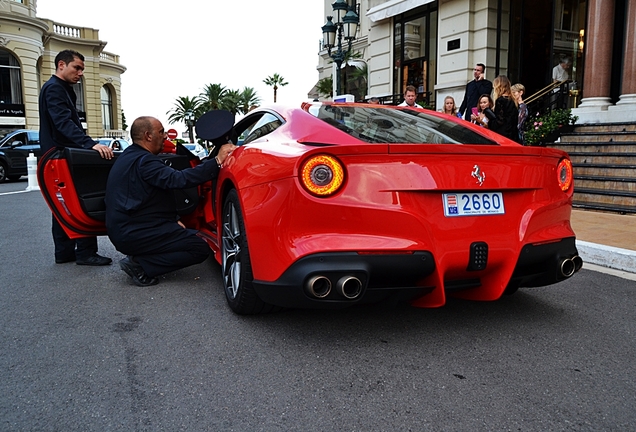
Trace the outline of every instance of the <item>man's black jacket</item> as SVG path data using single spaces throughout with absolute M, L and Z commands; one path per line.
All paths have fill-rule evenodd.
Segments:
M 95 144 L 92 138 L 86 135 L 82 127 L 76 107 L 76 95 L 71 86 L 63 80 L 54 75 L 42 87 L 39 98 L 40 134 L 40 145 L 43 153 L 54 147 L 92 148 Z

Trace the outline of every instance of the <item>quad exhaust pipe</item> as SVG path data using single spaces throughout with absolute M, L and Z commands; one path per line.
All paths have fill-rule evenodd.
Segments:
M 332 292 L 332 282 L 328 277 L 321 275 L 314 275 L 305 283 L 305 291 L 310 296 L 317 299 L 324 299 Z M 336 282 L 336 292 L 343 297 L 349 300 L 357 299 L 362 293 L 362 283 L 360 279 L 354 276 L 343 276 Z
M 574 273 L 578 271 L 582 268 L 583 262 L 582 258 L 577 255 L 571 258 L 567 258 L 562 260 L 559 266 L 560 274 L 567 278 L 571 277 Z
M 314 276 L 308 280 L 306 286 L 306 290 L 309 295 L 319 299 L 325 298 L 331 292 L 332 286 L 331 281 L 327 277 L 318 275 L 319 276 Z
M 344 297 L 351 300 L 355 299 L 359 297 L 362 291 L 362 282 L 358 278 L 351 276 L 344 276 L 338 280 L 336 287 L 337 292 Z

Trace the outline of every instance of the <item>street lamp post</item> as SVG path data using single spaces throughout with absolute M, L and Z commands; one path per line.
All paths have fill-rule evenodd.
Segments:
M 336 80 L 336 95 L 341 94 L 340 73 L 340 69 L 347 53 L 351 50 L 353 41 L 356 37 L 357 30 L 359 22 L 359 17 L 356 11 L 357 7 L 356 0 L 336 0 L 332 5 L 334 16 L 327 16 L 327 23 L 322 27 L 323 37 L 323 44 L 327 49 L 329 55 L 337 65 Z M 342 39 L 345 39 L 347 46 L 343 51 Z M 332 52 L 335 47 L 337 49 Z
M 193 127 L 195 123 L 195 114 L 191 111 L 190 110 L 185 113 L 184 117 L 188 130 L 188 132 L 190 143 L 194 143 L 193 134 Z

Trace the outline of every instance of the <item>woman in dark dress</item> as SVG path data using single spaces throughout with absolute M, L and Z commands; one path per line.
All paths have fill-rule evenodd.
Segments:
M 495 104 L 493 112 L 489 121 L 489 129 L 498 133 L 514 141 L 519 142 L 518 125 L 518 108 L 512 96 L 510 80 L 505 75 L 499 75 L 493 82 L 493 99 Z

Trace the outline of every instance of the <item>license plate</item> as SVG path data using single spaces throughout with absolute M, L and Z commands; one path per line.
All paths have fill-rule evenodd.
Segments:
M 461 216 L 471 216 L 505 214 L 503 195 L 501 192 L 491 192 L 489 193 L 453 193 L 443 194 L 444 213 L 446 217 Z

